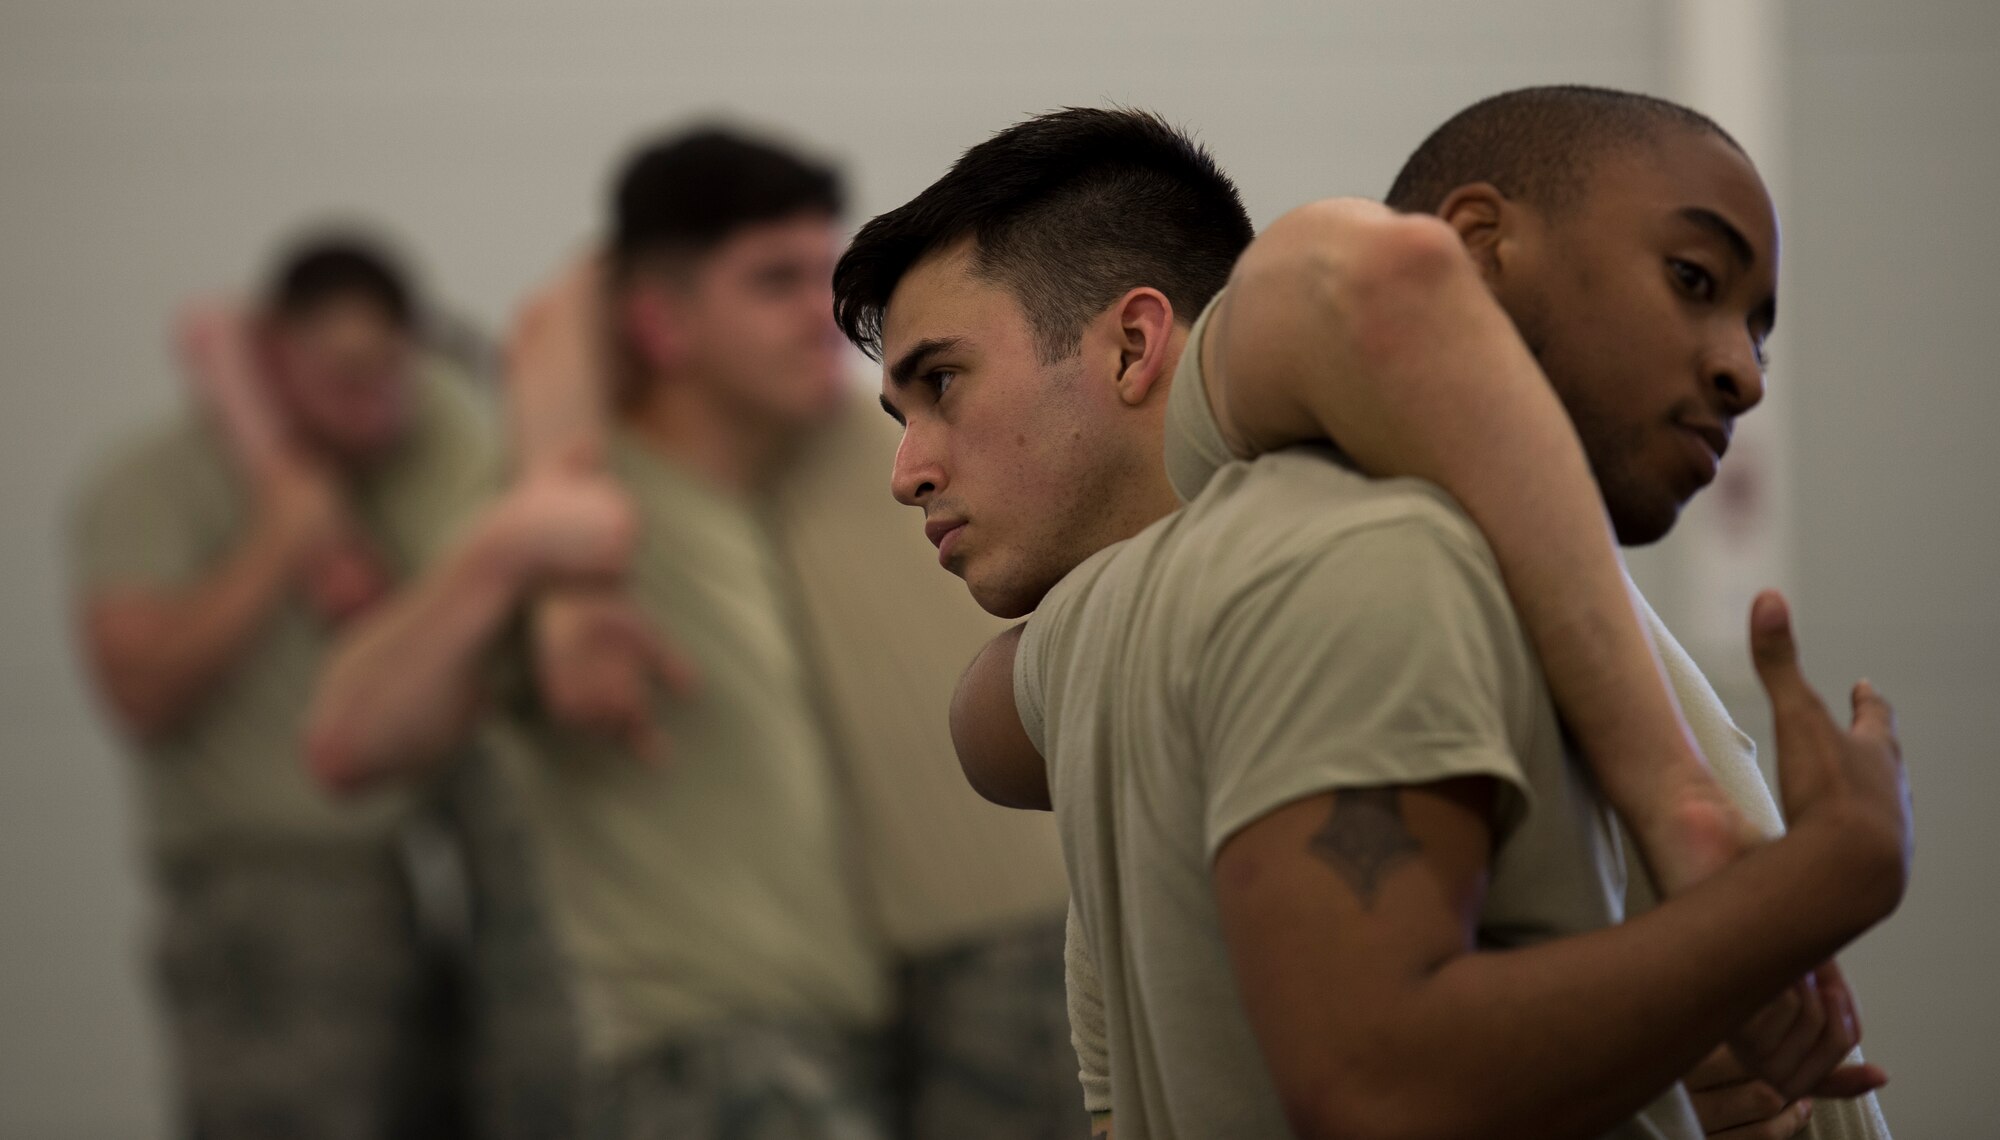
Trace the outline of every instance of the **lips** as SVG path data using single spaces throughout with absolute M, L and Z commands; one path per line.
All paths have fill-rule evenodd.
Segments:
M 965 520 L 946 517 L 928 520 L 924 528 L 926 536 L 938 549 L 940 565 L 946 565 L 959 536 L 966 524 Z
M 1705 486 L 1714 479 L 1721 459 L 1728 449 L 1729 437 L 1727 430 L 1714 425 L 1684 424 L 1681 427 L 1689 444 L 1689 450 L 1697 471 L 1699 485 Z
M 1683 424 L 1684 428 L 1703 440 L 1713 454 L 1718 463 L 1728 450 L 1731 433 L 1727 428 L 1712 424 Z

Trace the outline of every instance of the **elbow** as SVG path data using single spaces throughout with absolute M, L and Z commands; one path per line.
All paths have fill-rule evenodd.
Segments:
M 103 695 L 126 734 L 141 745 L 156 745 L 169 738 L 182 723 L 187 709 L 167 692 L 138 678 L 107 676 L 102 679 Z
M 373 773 L 363 761 L 363 753 L 355 733 L 344 718 L 315 715 L 308 727 L 305 739 L 305 762 L 309 776 L 318 787 L 337 798 L 346 798 L 362 792 L 373 783 Z
M 1309 1087 L 1282 1091 L 1281 1100 L 1290 1127 L 1299 1140 L 1475 1140 L 1492 1135 L 1491 1118 L 1474 1105 L 1459 1106 L 1451 1088 L 1417 1087 L 1406 1081 L 1397 1081 L 1380 1072 L 1354 1068 L 1345 1077 L 1315 1082 Z
M 1366 360 L 1392 356 L 1427 337 L 1434 326 L 1430 319 L 1435 307 L 1448 301 L 1452 284 L 1478 272 L 1455 229 L 1431 215 L 1397 213 L 1375 204 L 1336 200 L 1309 204 L 1292 212 L 1272 227 L 1283 289 L 1315 299 L 1325 312 L 1336 313 L 1349 332 L 1350 349 Z
M 1398 215 L 1367 225 L 1355 241 L 1351 257 L 1331 269 L 1331 277 L 1318 286 L 1352 325 L 1354 350 L 1365 360 L 1390 359 L 1429 339 L 1436 329 L 1435 314 L 1452 296 L 1451 287 L 1460 276 L 1477 273 L 1456 232 L 1437 218 L 1417 215 Z

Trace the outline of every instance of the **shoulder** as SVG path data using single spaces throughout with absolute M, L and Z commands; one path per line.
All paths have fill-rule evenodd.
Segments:
M 231 476 L 226 458 L 212 432 L 193 412 L 184 410 L 161 417 L 120 437 L 89 465 L 80 486 L 84 506 L 141 497 L 152 502 L 228 485 Z
M 489 392 L 471 376 L 443 358 L 428 357 L 419 362 L 413 379 L 413 400 L 418 450 L 427 461 L 482 461 L 498 447 L 497 415 Z
M 1393 567 L 1407 561 L 1447 563 L 1471 578 L 1499 582 L 1498 567 L 1481 533 L 1451 498 L 1438 487 L 1417 479 L 1374 479 L 1355 472 L 1329 447 L 1297 447 L 1225 466 L 1183 513 L 1174 560 L 1199 573 L 1214 587 L 1240 589 L 1309 567 L 1336 564 L 1355 576 L 1348 584 L 1356 590 L 1394 583 Z

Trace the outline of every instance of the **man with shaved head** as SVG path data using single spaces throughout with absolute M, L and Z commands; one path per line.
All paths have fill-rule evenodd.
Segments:
M 1532 421 L 1513 401 L 1552 390 L 1583 440 L 1547 435 L 1600 475 L 1601 506 L 1626 542 L 1656 539 L 1711 476 L 1732 423 L 1761 397 L 1759 354 L 1775 310 L 1777 223 L 1755 169 L 1718 127 L 1662 101 L 1589 89 L 1545 89 L 1502 97 L 1462 115 L 1413 162 L 1411 216 L 1360 202 L 1317 203 L 1287 215 L 1249 247 L 1214 301 L 1154 265 L 1150 242 L 1226 249 L 1242 225 L 1226 180 L 1156 119 L 1127 112 L 1068 111 L 1026 122 L 973 149 L 938 185 L 862 230 L 835 280 L 849 334 L 885 359 L 884 400 L 906 429 L 893 480 L 899 498 L 924 509 L 943 561 L 990 610 L 1033 618 L 977 662 L 960 694 L 961 756 L 982 791 L 1057 811 L 1081 930 L 1101 975 L 1113 1102 L 1120 1136 L 1674 1136 L 1754 1123 L 1791 1131 L 1809 1110 L 1801 1094 L 1855 1095 L 1881 1076 L 1840 1062 L 1852 1040 L 1851 1010 L 1803 1002 L 1773 1034 L 1756 1025 L 1761 1011 L 1897 905 L 1908 871 L 1909 817 L 1887 704 L 1862 685 L 1852 731 L 1838 729 L 1799 676 L 1782 601 L 1761 600 L 1752 638 L 1786 743 L 1779 760 L 1793 830 L 1626 923 L 1626 869 L 1604 799 L 1574 757 L 1515 609 L 1526 595 L 1456 504 L 1426 483 L 1366 478 L 1339 452 L 1297 447 L 1234 463 L 1231 450 L 1331 434 L 1362 455 L 1369 433 L 1314 393 L 1451 393 L 1471 407 L 1433 409 L 1433 448 L 1478 447 L 1477 429 Z M 1727 720 L 1692 668 L 1675 672 L 1676 693 L 1743 811 L 1773 813 Z M 1700 1122 L 1678 1080 L 1728 1036 L 1759 1067 L 1777 1106 L 1708 1105 Z M 1519 180 L 1461 157 L 1544 140 L 1565 154 Z M 1539 455 L 1518 438 L 1521 501 L 1541 509 Z M 1042 291 L 1073 265 L 1085 303 L 1050 306 Z M 1497 546 L 1536 532 L 1488 509 L 1481 520 Z M 1025 217 L 1057 218 L 1064 241 L 1023 240 Z M 1442 481 L 1471 504 L 1464 472 L 1445 462 Z M 1192 501 L 1173 513 L 1161 462 Z M 1782 930 L 1761 920 L 1780 899 L 1792 909 Z

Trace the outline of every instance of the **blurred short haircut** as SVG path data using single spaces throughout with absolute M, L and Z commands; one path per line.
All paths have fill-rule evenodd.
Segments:
M 908 203 L 864 225 L 834 271 L 835 317 L 850 340 L 879 360 L 884 311 L 900 279 L 924 257 L 971 237 L 974 272 L 1009 289 L 1023 306 L 1043 361 L 1061 360 L 1075 352 L 1084 325 L 1132 287 L 1153 286 L 1169 299 L 1180 321 L 1191 322 L 1223 284 L 1254 232 L 1234 185 L 1203 148 L 1153 114 L 1137 110 L 1069 108 L 1025 120 L 968 150 L 946 174 Z
M 399 330 L 410 331 L 419 318 L 408 269 L 384 241 L 356 232 L 332 231 L 316 233 L 293 243 L 278 259 L 265 288 L 265 305 L 281 321 L 304 318 L 335 302 L 357 301 L 370 305 Z
M 742 228 L 811 214 L 837 218 L 845 207 L 841 178 L 832 167 L 807 159 L 781 146 L 720 127 L 704 127 L 646 145 L 625 161 L 613 190 L 611 251 L 614 270 L 623 275 L 650 263 L 696 258 L 710 251 Z
M 1679 104 L 1650 96 L 1588 86 L 1562 85 L 1521 89 L 1487 98 L 1456 114 L 1430 135 L 1407 160 L 1386 196 L 1386 204 L 1403 212 L 1434 213 L 1456 188 L 1488 182 L 1508 198 L 1523 201 L 1548 213 L 1559 213 L 1582 200 L 1593 168 L 1610 155 L 1654 143 L 1672 130 L 1712 134 L 1740 152 L 1742 147 L 1711 119 Z

